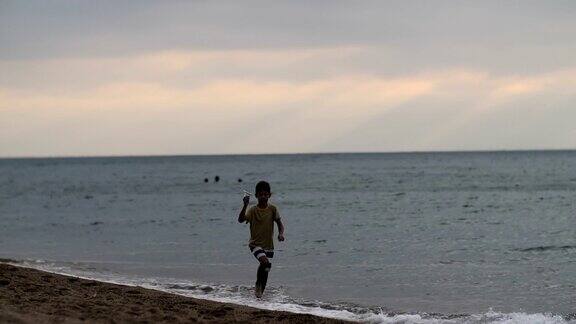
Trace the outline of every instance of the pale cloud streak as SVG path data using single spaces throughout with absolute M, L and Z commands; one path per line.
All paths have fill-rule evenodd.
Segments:
M 388 76 L 365 74 L 339 74 L 329 77 L 296 81 L 274 78 L 275 74 L 294 65 L 276 66 L 269 62 L 279 59 L 296 64 L 320 64 L 321 60 L 331 56 L 336 60 L 360 53 L 366 49 L 348 48 L 344 49 L 311 49 L 299 51 L 277 52 L 162 52 L 130 58 L 91 60 L 87 63 L 49 61 L 32 63 L 36 70 L 43 68 L 50 72 L 52 64 L 64 65 L 71 74 L 78 65 L 87 71 L 114 71 L 106 78 L 98 78 L 98 83 L 87 82 L 79 88 L 68 87 L 66 78 L 42 89 L 3 87 L 0 91 L 0 112 L 3 116 L 2 138 L 28 138 L 27 134 L 42 134 L 42 146 L 59 154 L 70 155 L 88 154 L 87 146 L 120 153 L 131 149 L 137 154 L 151 153 L 166 154 L 164 150 L 150 151 L 150 143 L 182 153 L 193 150 L 209 153 L 244 152 L 308 152 L 334 149 L 325 146 L 335 138 L 344 137 L 362 125 L 411 103 L 427 99 L 431 102 L 461 101 L 461 108 L 413 145 L 415 149 L 435 144 L 438 140 L 454 134 L 488 112 L 496 113 L 517 100 L 536 95 L 575 95 L 576 68 L 538 75 L 508 77 L 494 76 L 482 71 L 461 69 L 437 71 L 403 76 Z M 256 67 L 260 64 L 274 66 L 274 71 L 258 78 L 201 78 L 187 84 L 155 81 L 163 78 L 170 80 L 197 67 L 214 68 L 222 64 L 234 64 Z M 109 146 L 99 143 L 103 132 L 106 138 L 125 138 L 125 142 Z M 38 148 L 29 142 L 12 151 L 15 156 Z M 438 110 L 435 106 L 422 105 L 417 110 L 423 113 Z M 66 139 L 71 133 L 80 138 L 73 142 Z M 124 81 L 113 81 L 116 75 L 125 75 Z M 196 142 L 202 138 L 210 138 L 210 144 Z M 63 142 L 68 143 L 65 150 L 57 151 Z M 140 81 L 143 75 L 149 76 L 150 82 Z M 236 138 L 230 134 L 248 134 Z M 130 132 L 139 136 L 124 135 Z M 270 121 L 262 126 L 262 120 Z M 9 143 L 4 142 L 5 151 Z

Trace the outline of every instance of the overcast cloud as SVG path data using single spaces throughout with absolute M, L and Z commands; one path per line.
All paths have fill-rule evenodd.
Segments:
M 569 122 L 576 119 L 576 1 L 111 1 L 0 1 L 0 156 L 257 153 L 518 149 L 570 149 L 576 147 L 576 127 Z

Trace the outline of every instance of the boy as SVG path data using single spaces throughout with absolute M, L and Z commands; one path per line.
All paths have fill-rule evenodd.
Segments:
M 245 222 L 250 223 L 250 236 L 249 247 L 253 255 L 257 258 L 260 263 L 257 272 L 257 280 L 255 286 L 255 294 L 257 298 L 261 298 L 267 282 L 268 274 L 271 268 L 270 258 L 273 258 L 273 245 L 274 221 L 277 224 L 279 233 L 278 238 L 279 241 L 284 241 L 284 227 L 277 209 L 274 205 L 268 203 L 268 200 L 271 196 L 271 189 L 269 183 L 261 181 L 257 183 L 255 190 L 255 195 L 258 200 L 258 204 L 248 209 L 249 197 L 247 194 L 243 199 L 243 207 L 238 217 L 238 222 Z

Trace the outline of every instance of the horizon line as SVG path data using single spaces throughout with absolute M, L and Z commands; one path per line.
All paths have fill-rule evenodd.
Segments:
M 72 155 L 52 156 L 48 155 L 42 156 L 8 156 L 4 157 L 0 156 L 0 160 L 33 159 L 80 159 L 84 158 L 88 159 L 93 158 L 127 158 L 182 157 L 215 157 L 238 156 L 276 156 L 299 155 L 328 155 L 367 154 L 419 154 L 442 153 L 505 153 L 507 152 L 512 153 L 516 152 L 520 153 L 525 152 L 563 152 L 576 151 L 576 148 L 554 149 L 539 149 L 483 149 L 461 150 L 432 150 L 388 151 L 360 151 L 356 152 L 350 151 L 318 152 L 267 153 L 206 153 L 190 154 L 186 153 L 166 154 L 146 154 L 124 155 Z

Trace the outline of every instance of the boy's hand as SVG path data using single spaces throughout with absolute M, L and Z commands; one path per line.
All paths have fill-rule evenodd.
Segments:
M 284 235 L 283 234 L 279 234 L 278 236 L 278 240 L 280 241 L 284 241 L 285 239 Z
M 247 194 L 246 196 L 244 196 L 243 200 L 244 206 L 247 206 L 249 203 L 250 198 Z

